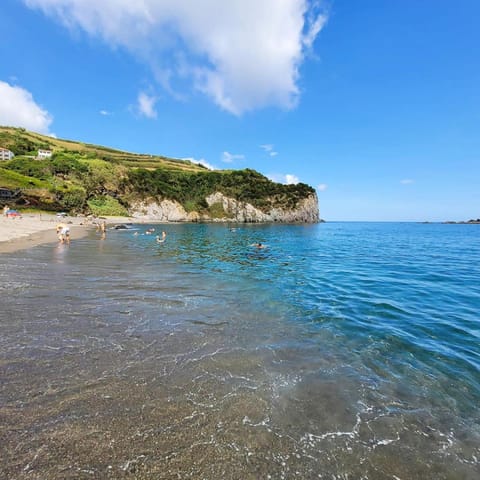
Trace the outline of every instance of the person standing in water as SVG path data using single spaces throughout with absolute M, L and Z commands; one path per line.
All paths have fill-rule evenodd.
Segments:
M 106 237 L 106 221 L 103 221 L 100 226 L 101 238 L 103 241 Z
M 165 242 L 166 238 L 167 235 L 165 231 L 162 231 L 162 233 L 161 237 L 157 235 L 156 239 L 157 243 L 161 243 Z
M 60 243 L 65 243 L 70 244 L 70 229 L 67 225 L 63 224 L 58 224 L 56 228 L 56 232 Z

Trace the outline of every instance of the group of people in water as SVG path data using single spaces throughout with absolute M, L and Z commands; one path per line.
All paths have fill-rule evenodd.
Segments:
M 70 244 L 70 229 L 68 225 L 64 223 L 59 223 L 56 227 L 56 232 L 59 243 L 64 244 Z M 106 239 L 106 234 L 107 228 L 106 221 L 97 224 L 97 229 L 101 234 L 101 238 L 102 240 Z
M 164 243 L 167 235 L 165 231 L 162 231 L 161 235 L 156 235 L 156 242 L 159 243 Z M 146 235 L 150 235 L 154 234 L 155 230 L 155 228 L 150 228 L 146 230 L 144 234 Z M 132 235 L 137 236 L 139 235 L 139 232 L 137 231 Z
M 61 244 L 70 244 L 70 229 L 67 225 L 63 223 L 59 223 L 56 227 L 56 231 L 58 239 Z M 107 228 L 106 221 L 97 224 L 97 229 L 101 234 L 101 238 L 103 241 L 106 237 Z M 160 235 L 156 235 L 155 239 L 157 243 L 163 243 L 166 241 L 167 233 L 163 230 Z M 268 246 L 260 242 L 255 242 L 249 246 L 259 249 L 264 249 Z M 147 229 L 144 233 L 146 235 L 153 235 L 155 232 L 155 228 L 152 227 Z M 132 234 L 135 236 L 138 236 L 140 232 L 136 231 Z M 231 231 L 235 231 L 237 229 L 231 229 Z

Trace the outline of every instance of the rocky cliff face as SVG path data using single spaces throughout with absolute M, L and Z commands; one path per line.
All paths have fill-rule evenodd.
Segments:
M 170 200 L 166 200 L 156 201 L 153 199 L 145 201 L 135 202 L 130 207 L 129 212 L 131 217 L 147 221 L 172 222 L 198 221 L 198 214 L 195 212 L 187 213 L 183 206 L 177 202 Z
M 313 194 L 297 203 L 294 209 L 273 208 L 267 212 L 263 212 L 248 203 L 241 202 L 217 192 L 207 197 L 206 201 L 209 206 L 221 206 L 224 213 L 223 218 L 213 218 L 207 214 L 200 214 L 196 212 L 187 213 L 180 203 L 169 200 L 154 200 L 135 202 L 130 209 L 130 216 L 145 221 L 174 222 L 191 222 L 202 221 L 255 223 L 266 222 L 293 223 L 315 223 L 319 221 L 319 212 L 317 195 Z

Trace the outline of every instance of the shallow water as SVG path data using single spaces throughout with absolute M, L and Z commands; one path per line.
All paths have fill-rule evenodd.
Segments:
M 232 230 L 223 225 L 167 225 L 167 242 L 158 245 L 153 235 L 133 235 L 131 231 L 109 231 L 104 242 L 94 233 L 68 245 L 46 245 L 0 257 L 1 328 L 0 347 L 0 427 L 1 479 L 114 478 L 185 478 L 474 479 L 480 474 L 480 345 L 480 228 L 476 225 L 329 223 L 309 226 L 243 225 Z M 258 240 L 269 246 L 261 251 L 249 246 Z

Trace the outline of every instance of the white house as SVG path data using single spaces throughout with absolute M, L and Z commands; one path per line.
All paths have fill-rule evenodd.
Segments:
M 14 153 L 6 148 L 0 147 L 0 160 L 7 161 L 5 160 L 10 160 L 14 157 Z
M 52 152 L 51 150 L 47 150 L 39 149 L 38 152 L 37 159 L 44 159 L 51 158 L 52 154 Z

